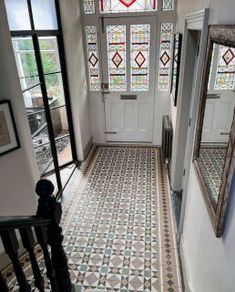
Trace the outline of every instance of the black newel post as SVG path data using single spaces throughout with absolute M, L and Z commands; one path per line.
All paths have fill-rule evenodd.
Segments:
M 39 197 L 38 203 L 37 216 L 42 218 L 46 218 L 51 220 L 51 224 L 47 228 L 48 243 L 51 247 L 51 256 L 52 262 L 55 272 L 55 278 L 57 283 L 58 291 L 61 292 L 68 292 L 72 291 L 72 285 L 68 268 L 67 258 L 62 245 L 63 240 L 62 229 L 59 225 L 61 219 L 62 211 L 61 203 L 57 202 L 55 197 L 53 196 L 54 186 L 50 181 L 43 179 L 38 182 L 36 186 L 36 192 Z

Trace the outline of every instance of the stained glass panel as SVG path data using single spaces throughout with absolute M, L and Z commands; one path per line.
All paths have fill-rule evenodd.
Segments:
M 148 91 L 149 87 L 149 60 L 150 38 L 150 24 L 144 24 L 140 25 L 131 25 L 131 91 Z
M 95 0 L 84 0 L 84 13 L 87 14 L 95 14 Z
M 169 11 L 174 10 L 174 0 L 163 0 L 163 4 L 162 9 L 164 11 Z
M 215 81 L 215 90 L 231 90 L 235 89 L 235 49 L 233 48 L 228 47 L 220 45 L 219 48 L 218 61 L 217 65 L 217 69 Z
M 88 63 L 89 78 L 90 88 L 91 91 L 100 91 L 101 88 L 100 83 L 99 59 L 98 46 L 97 31 L 96 26 L 86 26 L 85 30 L 86 32 L 87 49 Z
M 160 45 L 160 54 L 159 63 L 158 84 L 158 90 L 161 91 L 169 91 L 170 87 L 171 67 L 171 58 L 173 34 L 173 23 L 163 23 L 161 24 Z
M 127 87 L 126 74 L 126 25 L 110 25 L 106 27 L 107 39 L 108 64 L 109 84 L 109 91 L 126 91 Z
M 132 12 L 157 11 L 157 0 L 99 0 L 101 13 L 116 13 L 123 12 L 127 13 Z

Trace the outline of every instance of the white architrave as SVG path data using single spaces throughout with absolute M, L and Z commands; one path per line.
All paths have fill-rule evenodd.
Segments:
M 194 135 L 196 124 L 197 112 L 203 76 L 204 61 L 206 52 L 208 31 L 209 9 L 208 8 L 186 15 L 185 22 L 183 38 L 184 40 L 182 52 L 181 65 L 182 70 L 181 72 L 179 84 L 179 101 L 177 109 L 176 127 L 175 131 L 173 152 L 172 155 L 172 166 L 171 170 L 172 178 L 172 186 L 173 190 L 183 190 L 180 220 L 177 236 L 181 246 L 183 241 L 182 234 L 187 196 L 189 172 L 192 161 L 192 155 L 194 139 Z M 188 60 L 190 54 L 190 50 L 194 53 L 194 58 L 197 48 L 193 50 L 192 41 L 190 34 L 191 31 L 196 31 L 200 33 L 200 40 L 197 60 L 195 63 L 196 71 L 193 75 L 197 78 L 193 80 L 193 76 L 188 76 Z M 190 286 L 190 279 L 185 267 L 184 271 L 183 271 L 187 280 L 186 286 Z M 181 258 L 184 268 L 185 266 L 183 253 L 181 251 Z M 191 124 L 189 127 L 189 117 L 191 120 Z

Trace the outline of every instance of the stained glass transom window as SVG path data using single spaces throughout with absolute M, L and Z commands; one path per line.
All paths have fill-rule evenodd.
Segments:
M 99 59 L 98 50 L 98 46 L 97 31 L 96 26 L 86 26 L 85 30 L 86 32 L 87 49 L 88 63 L 89 80 L 90 88 L 91 91 L 100 91 L 101 87 L 100 82 Z
M 131 91 L 148 91 L 149 87 L 149 60 L 150 38 L 150 24 L 143 24 L 139 25 L 131 25 Z
M 161 91 L 169 91 L 170 87 L 171 69 L 171 56 L 172 52 L 173 34 L 173 23 L 163 23 L 161 24 L 160 45 L 160 55 L 159 62 L 158 83 L 158 90 Z
M 95 12 L 95 0 L 85 0 L 83 1 L 84 5 L 83 3 L 84 7 L 84 13 L 87 14 L 94 14 Z
M 163 2 L 162 6 L 163 4 L 162 9 L 164 11 L 169 11 L 174 10 L 174 0 L 163 0 Z
M 132 12 L 157 11 L 157 0 L 101 0 L 99 1 L 100 5 L 100 9 L 101 13 L 116 13 L 123 12 L 127 13 Z
M 109 91 L 126 91 L 127 87 L 126 74 L 126 25 L 110 25 L 106 27 L 107 39 L 108 64 L 109 84 Z
M 215 81 L 215 90 L 231 90 L 235 89 L 235 49 L 233 48 L 228 47 L 220 45 L 219 48 L 218 59 L 216 76 Z

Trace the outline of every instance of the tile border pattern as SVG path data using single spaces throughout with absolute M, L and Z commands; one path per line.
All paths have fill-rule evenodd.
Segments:
M 94 145 L 86 161 L 81 166 L 80 170 L 75 172 L 74 176 L 73 176 L 66 189 L 69 193 L 63 203 L 64 215 L 62 221 L 62 225 L 65 233 L 69 225 L 71 218 L 68 213 L 72 214 L 71 208 L 76 208 L 76 202 L 77 192 L 81 192 L 84 190 L 96 161 L 98 152 L 101 147 L 118 147 L 151 148 L 155 150 L 156 168 L 156 184 L 157 188 L 156 192 L 157 196 L 159 213 L 159 226 L 160 241 L 159 245 L 160 251 L 160 286 L 161 292 L 167 291 L 171 292 L 176 291 L 181 291 L 181 280 L 177 249 L 174 232 L 174 225 L 171 207 L 171 203 L 167 173 L 167 169 L 163 161 L 160 149 L 152 146 L 120 145 Z M 14 273 L 11 266 L 3 271 L 4 276 L 10 284 L 15 282 Z M 24 269 L 31 270 L 28 255 L 21 256 L 22 265 Z M 36 246 L 35 251 L 39 259 L 42 257 L 41 251 L 40 247 Z M 73 189 L 73 185 L 74 181 L 79 181 L 79 188 Z

